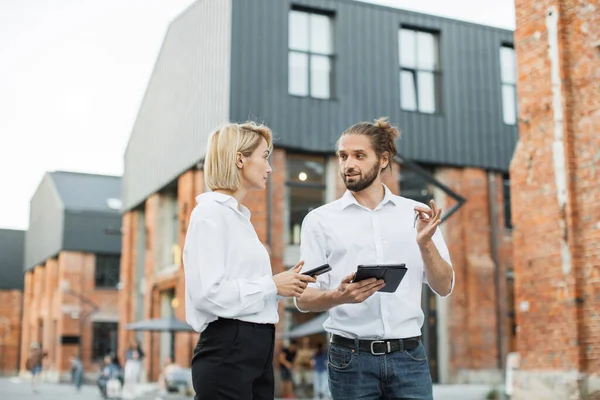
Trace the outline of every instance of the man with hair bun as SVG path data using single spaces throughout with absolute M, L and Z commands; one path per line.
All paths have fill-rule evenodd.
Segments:
M 301 235 L 301 255 L 306 270 L 328 263 L 333 270 L 321 276 L 317 282 L 309 285 L 295 301 L 299 310 L 305 312 L 329 311 L 329 317 L 323 325 L 331 338 L 328 354 L 328 369 L 330 390 L 334 399 L 432 399 L 432 383 L 426 353 L 420 337 L 424 316 L 421 306 L 422 283 L 427 283 L 435 293 L 443 297 L 450 295 L 454 285 L 454 275 L 447 246 L 438 227 L 442 211 L 432 200 L 429 206 L 393 194 L 382 182 L 382 176 L 391 166 L 400 132 L 383 118 L 374 121 L 357 123 L 344 131 L 337 142 L 337 154 L 342 178 L 347 190 L 340 199 L 311 211 L 303 221 Z M 379 291 L 385 286 L 384 280 L 373 278 L 353 282 L 358 265 L 394 265 L 405 264 L 407 271 L 397 289 L 392 292 Z

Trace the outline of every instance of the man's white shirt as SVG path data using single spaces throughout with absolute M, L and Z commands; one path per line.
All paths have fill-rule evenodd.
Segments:
M 308 270 L 327 263 L 332 267 L 332 271 L 317 278 L 317 283 L 308 285 L 325 290 L 335 290 L 345 277 L 355 272 L 358 265 L 406 264 L 408 270 L 398 289 L 393 293 L 378 292 L 360 304 L 342 304 L 329 310 L 329 317 L 323 325 L 327 332 L 351 338 L 378 339 L 406 338 L 420 336 L 424 318 L 421 303 L 422 284 L 427 283 L 422 257 L 416 241 L 416 234 L 414 206 L 421 203 L 395 195 L 384 185 L 384 198 L 374 210 L 361 206 L 350 191 L 346 191 L 342 198 L 311 211 L 303 221 L 301 235 L 301 259 L 305 261 L 303 270 Z M 433 236 L 433 241 L 442 258 L 451 263 L 448 249 L 438 228 Z M 453 272 L 452 289 L 455 282 Z

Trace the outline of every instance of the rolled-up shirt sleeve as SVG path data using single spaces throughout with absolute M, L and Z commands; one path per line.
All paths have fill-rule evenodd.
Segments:
M 276 287 L 271 275 L 267 275 L 254 279 L 227 279 L 226 271 L 227 237 L 224 226 L 209 218 L 192 215 L 186 238 L 184 253 L 184 265 L 186 285 L 186 290 L 194 308 L 224 318 L 234 318 L 259 312 L 264 308 L 266 299 L 276 295 Z

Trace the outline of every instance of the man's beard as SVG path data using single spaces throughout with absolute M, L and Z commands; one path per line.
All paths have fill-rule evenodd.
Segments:
M 342 178 L 347 189 L 353 192 L 358 192 L 363 190 L 370 186 L 374 182 L 378 175 L 379 171 L 379 162 L 376 162 L 374 166 L 364 174 L 355 169 L 350 169 L 342 172 Z M 350 183 L 346 174 L 354 174 L 358 172 L 359 174 L 352 177 L 354 180 Z

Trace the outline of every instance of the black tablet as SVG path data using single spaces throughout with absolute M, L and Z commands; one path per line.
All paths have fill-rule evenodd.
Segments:
M 396 264 L 392 265 L 388 264 L 389 265 L 359 265 L 356 272 L 353 282 L 357 282 L 366 279 L 370 278 L 383 279 L 386 285 L 378 291 L 382 292 L 391 293 L 396 291 L 407 271 L 405 264 Z

